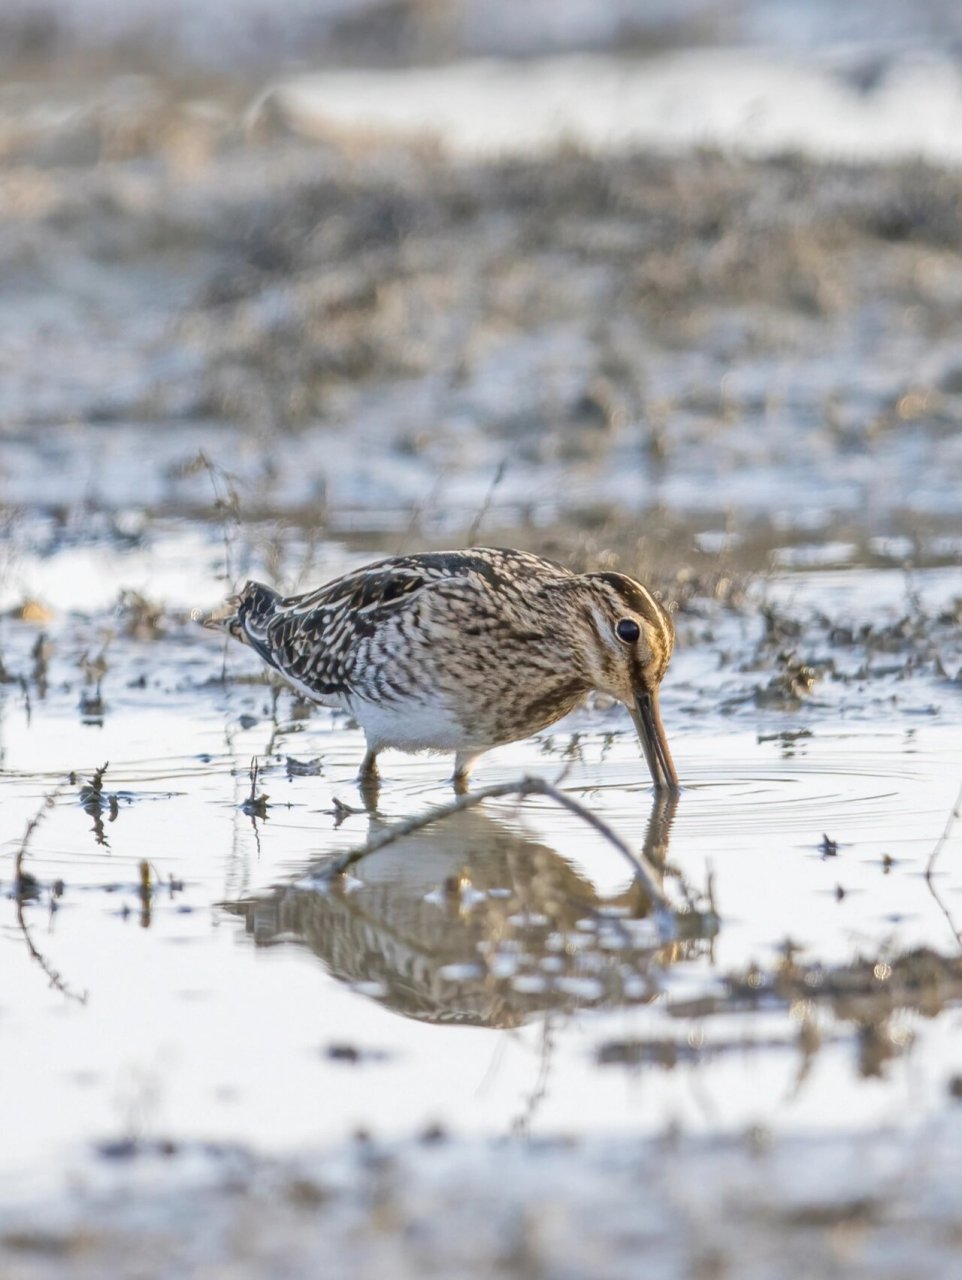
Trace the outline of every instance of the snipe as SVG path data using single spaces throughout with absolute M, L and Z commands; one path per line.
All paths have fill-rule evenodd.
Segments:
M 362 727 L 367 743 L 361 778 L 375 778 L 377 753 L 386 747 L 455 752 L 455 784 L 462 789 L 474 760 L 490 748 L 530 736 L 566 715 L 593 689 L 605 692 L 625 704 L 635 724 L 656 789 L 676 792 L 679 784 L 659 712 L 659 688 L 673 651 L 674 629 L 668 612 L 642 584 L 618 572 L 575 574 L 554 562 L 511 549 L 474 548 L 383 559 L 304 595 L 284 598 L 265 585 L 250 581 L 230 603 L 231 613 L 208 621 L 247 644 L 303 694 L 319 704 L 348 710 Z

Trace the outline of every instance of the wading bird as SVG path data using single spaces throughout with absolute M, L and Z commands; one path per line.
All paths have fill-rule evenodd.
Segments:
M 475 759 L 491 748 L 530 736 L 566 715 L 592 690 L 604 691 L 624 704 L 635 723 L 656 790 L 677 792 L 678 780 L 659 712 L 659 688 L 673 651 L 674 631 L 670 615 L 645 586 L 620 572 L 576 574 L 549 560 L 511 549 L 474 548 L 397 557 L 378 561 L 306 594 L 286 598 L 261 583 L 250 582 L 228 603 L 229 613 L 207 620 L 247 644 L 309 700 L 349 712 L 365 732 L 367 748 L 361 767 L 361 782 L 376 781 L 378 753 L 385 748 L 455 752 L 454 784 L 462 791 Z

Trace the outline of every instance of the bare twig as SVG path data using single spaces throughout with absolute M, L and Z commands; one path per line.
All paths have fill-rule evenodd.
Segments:
M 230 586 L 234 586 L 233 540 L 240 524 L 240 499 L 234 482 L 234 478 L 228 471 L 208 457 L 204 450 L 200 450 L 188 468 L 194 470 L 205 470 L 210 481 L 213 493 L 215 510 L 221 515 L 224 556 L 225 579 Z
M 88 993 L 75 991 L 53 967 L 34 942 L 24 911 L 24 904 L 27 897 L 25 891 L 24 863 L 30 842 L 37 828 L 59 796 L 59 791 L 46 795 L 39 810 L 28 823 L 15 860 L 15 885 L 17 922 L 31 956 L 39 965 L 53 986 L 65 996 L 82 1004 L 86 1003 Z
M 437 508 L 440 496 L 449 475 L 446 470 L 442 469 L 437 471 L 431 488 L 424 499 L 420 502 L 412 506 L 408 524 L 396 548 L 396 554 L 400 555 L 409 547 L 412 539 L 420 535 L 422 518 L 427 513 Z
M 572 812 L 606 839 L 631 865 L 636 882 L 642 886 L 660 916 L 659 926 L 666 935 L 674 936 L 674 912 L 661 885 L 659 872 L 644 854 L 637 853 L 601 819 L 589 809 L 544 779 L 526 775 L 517 781 L 493 785 L 459 797 L 454 800 L 402 821 L 370 838 L 363 846 L 345 852 L 325 864 L 318 874 L 322 879 L 331 879 L 341 874 L 369 854 L 381 849 L 433 823 L 477 806 L 488 799 L 511 796 L 543 795 Z
M 497 468 L 487 492 L 467 532 L 465 545 L 469 547 L 474 545 L 478 536 L 482 524 L 489 511 L 496 493 L 502 482 L 507 471 L 508 461 L 505 457 L 500 463 Z
M 199 450 L 197 454 L 184 468 L 184 475 L 204 470 L 209 478 L 214 498 L 214 508 L 220 514 L 224 552 L 224 579 L 232 591 L 236 586 L 234 559 L 234 541 L 240 528 L 240 498 L 232 475 L 222 467 L 210 459 L 204 450 Z M 227 658 L 230 635 L 225 631 L 223 641 L 221 683 L 227 685 Z

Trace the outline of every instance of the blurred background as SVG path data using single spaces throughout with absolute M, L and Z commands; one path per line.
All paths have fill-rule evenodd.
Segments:
M 197 453 L 229 471 L 246 516 L 283 517 L 328 532 L 450 539 L 539 528 L 547 545 L 619 548 L 648 563 L 753 544 L 765 564 L 776 544 L 798 541 L 904 558 L 921 538 L 928 556 L 955 527 L 962 470 L 962 359 L 958 354 L 962 10 L 947 0 L 921 3 L 571 0 L 359 0 L 115 5 L 102 0 L 8 0 L 0 16 L 0 211 L 2 215 L 0 494 L 20 507 L 191 513 L 210 507 L 211 485 Z

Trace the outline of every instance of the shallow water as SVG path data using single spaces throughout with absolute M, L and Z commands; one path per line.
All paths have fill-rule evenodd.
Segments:
M 0 1067 L 5 1109 L 0 1186 L 10 1196 L 86 1175 L 96 1144 L 149 1138 L 232 1140 L 271 1152 L 313 1148 L 359 1131 L 400 1136 L 436 1125 L 465 1135 L 657 1133 L 674 1124 L 693 1130 L 838 1131 L 937 1115 L 959 1061 L 957 987 L 895 989 L 900 956 L 924 946 L 953 961 L 962 895 L 962 823 L 944 844 L 931 889 L 922 874 L 959 792 L 958 679 L 897 655 L 838 650 L 834 671 L 788 709 L 767 700 L 758 608 L 680 616 L 680 646 L 664 691 L 664 715 L 685 787 L 673 816 L 657 810 L 628 721 L 619 709 L 585 708 L 540 738 L 492 753 L 477 767 L 476 787 L 533 773 L 556 780 L 634 846 L 667 863 L 666 886 L 680 913 L 677 940 L 661 938 L 618 854 L 574 815 L 541 798 L 501 799 L 434 824 L 363 859 L 336 885 L 317 878 L 328 858 L 394 821 L 450 799 L 448 759 L 387 754 L 376 817 L 363 812 L 354 781 L 362 738 L 343 718 L 317 709 L 305 719 L 286 691 L 275 698 L 246 650 L 224 647 L 189 616 L 219 598 L 219 533 L 188 525 L 128 552 L 81 546 L 105 592 L 146 572 L 169 584 L 163 636 L 132 638 L 129 611 L 64 612 L 42 623 L 49 650 L 42 697 L 34 653 L 39 624 L 5 618 L 1 657 L 13 680 L 2 686 L 0 798 L 6 815 L 0 912 L 5 974 L 0 1021 L 16 1051 Z M 825 636 L 806 622 L 826 610 L 881 627 L 903 613 L 907 593 L 934 616 L 958 595 L 958 571 L 884 572 L 855 569 L 775 575 L 761 587 L 766 605 L 800 621 L 799 647 L 815 663 Z M 31 838 L 23 867 L 36 878 L 36 898 L 19 903 L 11 890 L 21 832 L 49 793 L 56 798 Z M 364 558 L 334 543 L 319 548 L 320 578 Z M 878 982 L 845 994 L 838 977 L 860 957 Z M 265 803 L 245 812 L 253 757 Z M 91 668 L 110 629 L 99 703 Z M 81 790 L 106 762 L 100 794 Z

